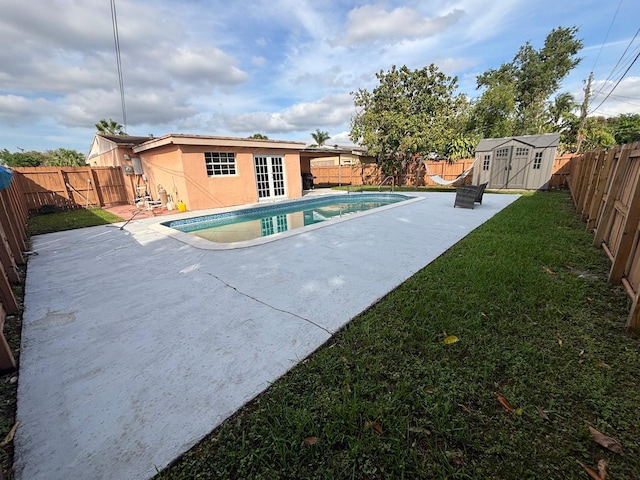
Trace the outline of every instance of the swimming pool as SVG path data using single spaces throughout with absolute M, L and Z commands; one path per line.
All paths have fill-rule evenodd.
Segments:
M 262 243 L 293 234 L 352 218 L 379 209 L 388 208 L 420 198 L 402 194 L 356 193 L 355 194 L 318 196 L 308 199 L 297 200 L 213 214 L 162 222 L 160 225 L 174 231 L 173 236 L 188 243 L 195 244 L 179 233 L 185 234 L 197 243 L 201 239 L 224 248 L 237 248 Z M 198 246 L 210 249 L 199 242 Z

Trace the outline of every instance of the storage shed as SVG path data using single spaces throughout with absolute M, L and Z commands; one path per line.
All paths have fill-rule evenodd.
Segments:
M 559 132 L 550 134 L 530 135 L 485 139 L 481 140 L 475 150 L 475 159 L 473 179 L 473 184 L 477 185 L 487 182 L 488 188 L 497 189 L 522 189 L 529 190 L 548 189 L 560 136 Z

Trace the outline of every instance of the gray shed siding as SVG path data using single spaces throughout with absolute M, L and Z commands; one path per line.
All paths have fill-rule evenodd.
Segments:
M 524 189 L 529 190 L 548 189 L 560 135 L 558 133 L 489 139 L 483 139 L 478 145 L 475 152 L 475 162 L 473 180 L 473 184 L 488 183 L 488 188 L 501 189 Z

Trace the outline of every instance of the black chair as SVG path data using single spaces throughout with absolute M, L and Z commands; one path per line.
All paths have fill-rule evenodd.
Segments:
M 454 203 L 454 207 L 469 208 L 473 209 L 476 202 L 482 204 L 483 194 L 488 183 L 484 183 L 479 185 L 470 185 L 456 188 L 456 195 Z

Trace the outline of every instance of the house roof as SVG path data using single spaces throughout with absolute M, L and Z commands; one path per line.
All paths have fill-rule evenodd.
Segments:
M 95 135 L 108 140 L 119 145 L 126 146 L 133 145 L 137 145 L 146 141 L 151 138 L 147 136 L 141 136 L 119 135 L 111 135 L 97 134 Z
M 185 134 L 168 134 L 157 138 L 152 138 L 146 137 L 144 142 L 134 146 L 133 151 L 137 153 L 167 145 L 189 145 L 208 146 L 237 147 L 252 147 L 299 150 L 305 146 L 305 142 L 296 142 L 292 141 L 229 137 Z
M 481 140 L 475 150 L 477 152 L 481 152 L 490 151 L 512 141 L 516 141 L 528 145 L 533 148 L 538 148 L 557 147 L 559 143 L 560 133 L 547 133 L 549 134 L 529 135 L 485 139 Z

